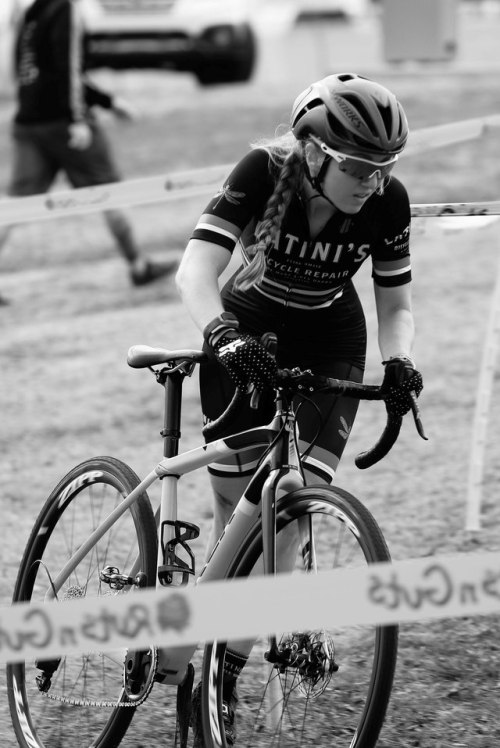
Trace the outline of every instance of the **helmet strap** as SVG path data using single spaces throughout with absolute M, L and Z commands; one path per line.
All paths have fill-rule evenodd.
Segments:
M 325 199 L 329 203 L 338 211 L 337 207 L 324 192 L 322 184 L 331 159 L 331 156 L 326 156 L 321 165 L 317 175 L 312 175 L 310 169 L 309 164 L 305 160 L 304 169 L 306 177 L 313 188 L 318 193 L 318 197 Z

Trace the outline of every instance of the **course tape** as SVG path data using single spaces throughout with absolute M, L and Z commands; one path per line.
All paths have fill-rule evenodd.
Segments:
M 208 192 L 225 177 L 232 167 L 231 165 L 220 165 L 201 169 L 111 183 L 96 186 L 56 191 L 27 197 L 6 198 L 0 201 L 0 226 L 44 220 L 108 210 L 202 195 Z
M 225 165 L 167 175 L 150 177 L 90 187 L 57 191 L 29 197 L 11 198 L 0 200 L 0 226 L 40 221 L 104 211 L 206 195 L 213 191 L 229 173 L 231 166 Z M 412 217 L 485 216 L 500 215 L 500 201 L 480 202 L 411 204 Z
M 431 557 L 373 565 L 355 569 L 321 572 L 316 575 L 285 575 L 207 583 L 185 588 L 155 590 L 47 603 L 18 603 L 0 610 L 0 662 L 19 661 L 67 654 L 127 648 L 146 648 L 152 645 L 175 647 L 206 641 L 253 637 L 268 631 L 313 630 L 323 627 L 330 629 L 359 624 L 388 624 L 500 613 L 500 553 L 490 552 Z
M 484 202 L 470 202 L 452 203 L 430 204 L 411 204 L 411 213 L 413 217 L 438 217 L 467 216 L 471 217 L 490 216 L 500 215 L 500 201 L 488 201 Z
M 147 204 L 206 195 L 224 180 L 235 164 L 225 164 L 210 167 L 89 187 L 57 191 L 28 197 L 8 198 L 0 200 L 0 226 L 31 222 Z M 410 131 L 408 143 L 401 157 L 412 156 L 481 137 L 491 130 L 500 126 L 500 115 L 491 115 Z M 468 203 L 412 205 L 412 216 L 473 215 L 500 215 L 500 202 Z

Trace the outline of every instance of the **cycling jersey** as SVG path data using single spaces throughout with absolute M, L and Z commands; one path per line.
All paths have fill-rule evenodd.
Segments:
M 222 291 L 225 309 L 235 312 L 243 329 L 256 333 L 272 330 L 277 333 L 282 354 L 287 351 L 330 361 L 333 357 L 363 368 L 366 343 L 364 316 L 351 280 L 364 261 L 371 256 L 373 281 L 381 286 L 394 286 L 408 283 L 411 279 L 409 247 L 410 207 L 406 189 L 396 178 L 392 177 L 383 194 L 373 194 L 356 214 L 334 213 L 314 239 L 310 234 L 305 204 L 299 196 L 294 196 L 284 215 L 279 235 L 266 254 L 266 267 L 263 279 L 246 292 L 234 291 L 232 279 Z M 254 242 L 253 229 L 262 216 L 267 200 L 274 190 L 276 169 L 265 150 L 259 147 L 249 152 L 234 169 L 219 192 L 212 198 L 191 237 L 217 244 L 232 252 L 238 242 L 243 251 Z

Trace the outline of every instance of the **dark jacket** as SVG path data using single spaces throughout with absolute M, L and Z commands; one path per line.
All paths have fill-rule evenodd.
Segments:
M 85 80 L 83 50 L 84 31 L 77 4 L 70 0 L 36 0 L 28 9 L 20 25 L 15 52 L 15 66 L 18 90 L 18 105 L 15 121 L 21 124 L 30 124 L 64 120 L 71 122 L 84 121 L 89 115 L 89 108 L 96 105 L 109 109 L 112 105 L 112 98 Z

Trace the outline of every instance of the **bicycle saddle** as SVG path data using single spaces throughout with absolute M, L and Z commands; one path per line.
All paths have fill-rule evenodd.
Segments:
M 200 350 L 191 349 L 169 350 L 164 348 L 152 347 L 145 345 L 134 345 L 128 351 L 127 360 L 127 364 L 133 368 L 144 368 L 163 363 L 175 361 L 181 361 L 200 362 L 206 358 L 206 354 Z

